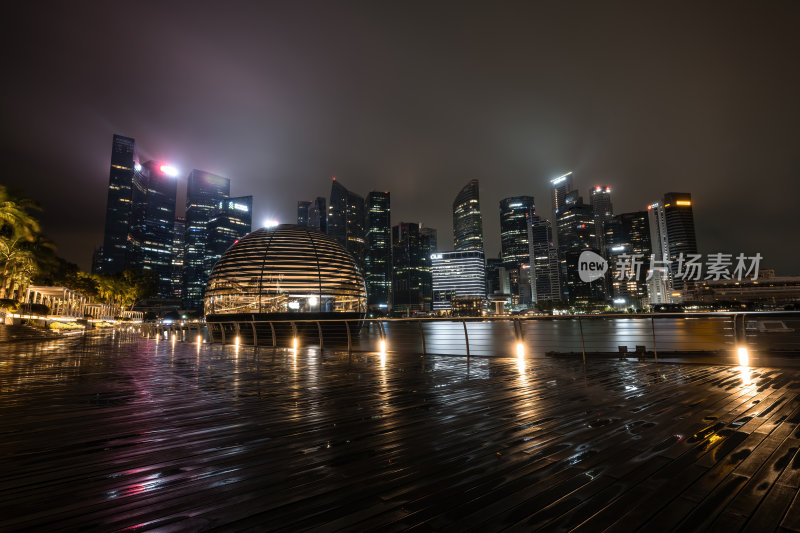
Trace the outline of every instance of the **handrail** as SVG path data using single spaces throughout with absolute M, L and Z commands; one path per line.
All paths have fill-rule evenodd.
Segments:
M 347 348 L 348 353 L 355 351 L 374 351 L 377 343 L 383 348 L 420 354 L 507 355 L 513 351 L 507 347 L 516 346 L 516 354 L 536 353 L 579 354 L 584 362 L 591 356 L 616 353 L 652 357 L 656 363 L 661 355 L 689 352 L 716 353 L 749 346 L 763 351 L 776 350 L 782 353 L 800 353 L 800 331 L 800 311 L 752 311 L 746 312 L 671 313 L 633 313 L 472 317 L 328 318 L 312 318 L 260 319 L 252 315 L 215 316 L 205 323 L 141 324 L 141 332 L 149 336 L 167 334 L 185 341 L 195 337 L 185 334 L 197 327 L 199 335 L 203 335 L 202 328 L 206 327 L 208 343 L 234 343 L 233 334 L 244 344 L 257 345 L 264 332 L 258 333 L 258 326 L 269 327 L 273 349 L 286 342 L 294 345 L 294 338 L 309 347 L 317 336 L 319 349 Z M 771 329 L 768 323 L 758 321 L 773 318 L 777 323 L 789 319 L 791 328 L 781 323 L 783 333 Z M 635 346 L 635 352 L 627 351 Z

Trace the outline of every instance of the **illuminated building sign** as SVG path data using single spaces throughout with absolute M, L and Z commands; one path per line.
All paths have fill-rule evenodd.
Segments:
M 566 180 L 566 178 L 572 174 L 572 172 L 567 173 L 552 180 L 551 179 L 551 184 L 556 185 Z

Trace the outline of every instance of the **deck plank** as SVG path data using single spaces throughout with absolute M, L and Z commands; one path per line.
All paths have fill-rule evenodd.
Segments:
M 673 364 L 607 359 L 582 364 L 578 359 L 479 357 L 353 354 L 305 348 L 295 355 L 286 350 L 164 342 L 123 335 L 0 344 L 0 455 L 4 472 L 0 484 L 0 530 L 44 529 L 105 530 L 125 529 L 200 530 L 222 527 L 233 530 L 391 530 L 612 529 L 688 527 L 796 529 L 797 490 L 800 483 L 800 370 L 759 368 L 743 369 L 702 364 Z

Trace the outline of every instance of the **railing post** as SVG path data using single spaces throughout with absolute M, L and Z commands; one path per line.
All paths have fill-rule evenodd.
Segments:
M 418 321 L 419 330 L 422 346 L 422 355 L 426 355 L 426 345 L 424 331 L 422 319 Z
M 657 346 L 656 342 L 656 338 L 655 325 L 654 316 L 651 316 L 651 325 L 653 341 L 654 354 L 655 362 L 658 362 Z
M 272 342 L 272 346 L 274 350 L 277 346 L 276 339 L 276 334 L 274 326 L 272 322 L 270 320 L 269 325 L 271 330 Z
M 733 315 L 734 333 L 735 346 L 741 346 L 746 344 L 746 318 L 744 314 L 737 313 Z
M 253 346 L 256 347 L 258 346 L 257 332 L 254 320 L 251 320 L 251 323 L 253 335 Z
M 470 351 L 468 334 L 466 322 L 465 320 L 462 320 L 463 329 L 464 329 L 465 340 L 466 350 L 466 354 L 469 359 L 470 356 Z
M 213 323 L 209 322 L 206 323 L 206 324 L 209 335 L 209 343 L 212 344 L 215 342 L 213 332 L 213 326 L 212 328 Z
M 321 326 L 319 321 L 316 322 L 316 323 L 318 331 L 319 341 L 319 347 L 321 351 L 323 348 L 323 334 Z
M 349 321 L 345 319 L 345 323 L 347 336 L 347 340 L 348 354 L 352 354 L 352 346 L 351 333 L 349 325 Z
M 584 365 L 586 364 L 586 360 L 585 345 L 584 336 L 581 317 L 579 316 L 578 318 L 580 331 L 582 348 L 582 356 Z
M 225 326 L 223 322 L 220 322 L 221 338 L 221 344 L 226 344 Z

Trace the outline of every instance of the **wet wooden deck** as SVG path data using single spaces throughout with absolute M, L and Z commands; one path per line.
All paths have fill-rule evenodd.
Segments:
M 653 530 L 800 531 L 800 371 L 701 365 L 660 364 L 607 360 L 581 365 L 579 360 L 441 357 L 358 355 L 302 350 L 297 356 L 281 350 L 201 346 L 119 336 L 0 345 L 0 530 L 200 530 L 221 527 L 227 530 L 479 530 Z

